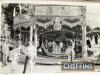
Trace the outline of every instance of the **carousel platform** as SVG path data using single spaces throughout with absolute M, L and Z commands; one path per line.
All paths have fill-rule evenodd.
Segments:
M 36 64 L 45 65 L 61 65 L 63 61 L 64 62 L 70 62 L 72 61 L 70 61 L 66 58 L 53 57 L 49 56 L 38 56 L 37 58 L 33 60 Z M 96 60 L 92 57 L 88 57 L 87 60 L 84 61 L 81 57 L 79 58 L 74 58 L 74 60 L 72 62 L 94 62 L 94 64 L 96 64 L 100 65 L 100 60 Z M 25 57 L 21 57 L 19 62 L 21 63 L 25 63 Z
M 57 59 L 52 57 L 48 58 L 44 57 L 37 57 L 37 59 L 35 59 L 36 64 L 40 64 L 49 65 L 61 65 L 63 61 L 64 62 L 94 62 L 94 64 L 96 64 L 100 65 L 100 61 L 96 60 L 93 59 L 89 57 L 87 60 L 83 60 L 82 58 L 76 58 L 72 61 L 70 61 L 67 59 L 63 59 L 61 58 Z
M 47 55 L 40 55 L 39 53 L 36 59 L 33 60 L 36 64 L 45 64 L 45 65 L 58 65 L 58 64 L 62 64 L 62 62 L 71 62 L 71 60 L 70 61 L 68 60 L 68 57 L 63 55 L 63 56 L 61 54 L 56 56 L 47 56 Z M 90 56 L 87 58 L 87 62 L 94 62 L 94 63 L 99 63 L 100 64 L 100 60 L 99 61 L 96 61 L 93 56 Z M 25 63 L 25 58 L 26 56 L 22 54 L 20 55 L 19 60 L 20 63 Z M 84 60 L 82 59 L 82 57 L 74 58 L 72 62 L 83 62 Z M 94 62 L 95 60 L 96 62 Z M 86 61 L 86 60 L 85 60 Z
M 70 61 L 66 58 L 62 58 L 50 57 L 37 57 L 37 59 L 33 60 L 37 63 L 35 64 L 39 64 L 52 65 L 59 65 L 63 63 L 61 62 L 70 62 L 72 61 Z M 76 59 L 75 58 L 72 62 L 82 62 L 84 61 L 80 58 Z
M 63 63 L 61 62 L 72 62 L 70 61 L 68 61 L 67 57 L 62 57 L 64 58 L 60 57 L 50 56 L 45 56 L 41 55 L 43 56 L 39 55 L 36 59 L 32 60 L 37 63 L 35 64 L 39 64 L 52 65 L 58 65 Z M 24 63 L 25 61 L 25 56 L 20 56 L 20 60 L 19 61 L 20 63 Z M 80 58 L 76 58 L 72 61 L 74 62 L 82 62 L 82 59 Z

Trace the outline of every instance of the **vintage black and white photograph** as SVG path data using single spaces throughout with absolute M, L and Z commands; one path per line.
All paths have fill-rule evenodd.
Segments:
M 100 13 L 100 3 L 94 3 L 92 2 L 75 4 L 73 1 L 71 4 L 66 3 L 66 4 L 47 3 L 47 2 L 43 4 L 35 3 L 2 3 L 1 6 L 1 12 L 0 39 L 0 73 L 6 74 L 11 73 L 60 73 L 64 72 L 61 68 L 62 62 L 93 62 L 95 66 L 94 71 L 100 72 Z

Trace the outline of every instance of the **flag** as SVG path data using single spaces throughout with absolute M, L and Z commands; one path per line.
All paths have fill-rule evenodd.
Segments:
M 22 14 L 22 8 L 20 2 L 19 5 L 20 14 Z
M 16 15 L 16 9 L 14 7 L 13 16 L 14 18 Z

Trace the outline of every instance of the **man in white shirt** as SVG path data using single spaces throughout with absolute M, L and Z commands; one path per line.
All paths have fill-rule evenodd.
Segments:
M 27 68 L 26 72 L 32 73 L 33 69 L 33 67 L 35 63 L 33 60 L 35 57 L 36 59 L 36 47 L 31 43 L 33 42 L 29 42 L 29 46 L 27 47 L 28 53 L 27 54 L 28 58 L 28 62 L 27 66 L 26 70 Z

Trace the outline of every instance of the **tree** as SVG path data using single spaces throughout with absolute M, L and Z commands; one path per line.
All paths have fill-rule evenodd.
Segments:
M 87 32 L 91 31 L 91 27 L 88 25 L 87 24 L 86 30 Z
M 6 3 L 2 5 L 2 12 L 4 13 L 5 17 L 5 23 L 9 25 L 9 30 L 11 31 L 11 35 L 10 35 L 12 39 L 13 37 L 13 33 L 14 35 L 13 30 L 13 26 L 14 22 L 13 24 L 14 17 L 13 15 L 14 9 L 15 8 L 16 8 L 15 13 L 16 11 L 16 15 L 20 13 L 21 11 L 22 14 L 27 13 L 32 10 L 29 9 L 33 7 L 32 6 L 31 4 L 13 4 L 15 3 L 11 4 Z M 20 5 L 22 6 L 19 6 Z
M 1 40 L 7 39 L 5 40 L 7 41 L 10 37 L 9 25 L 6 23 L 6 16 L 4 12 L 2 10 L 2 12 L 1 15 L 2 13 L 1 18 L 1 33 L 0 31 Z M 4 6 L 5 8 L 5 5 Z
M 16 12 L 18 12 L 19 11 L 17 6 L 19 5 L 17 4 L 3 4 L 2 7 L 2 11 L 5 15 L 5 23 L 9 25 L 9 31 L 11 31 L 11 35 L 10 35 L 12 39 L 13 37 L 13 19 L 14 19 L 13 15 L 13 11 L 16 6 Z M 5 6 L 6 5 L 8 6 Z

